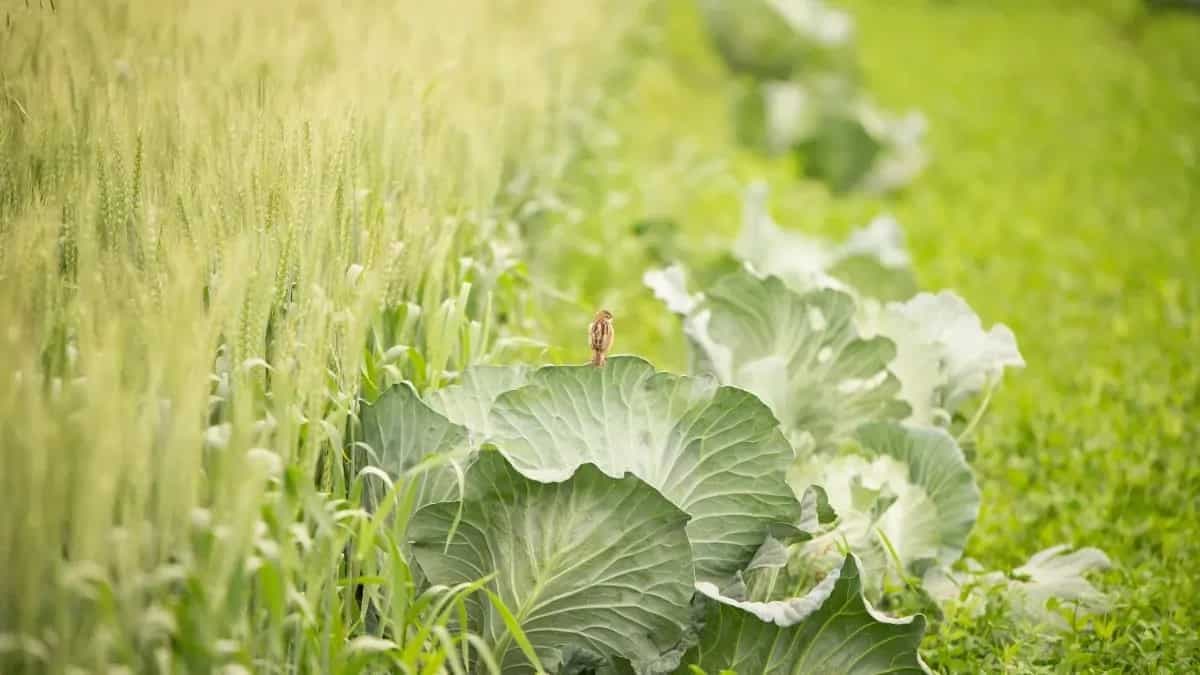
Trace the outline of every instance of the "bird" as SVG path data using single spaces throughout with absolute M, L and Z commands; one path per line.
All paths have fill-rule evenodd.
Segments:
M 605 365 L 608 352 L 613 344 L 614 332 L 612 323 L 613 315 L 607 310 L 601 309 L 595 316 L 589 327 L 589 346 L 593 353 L 590 365 L 601 367 Z

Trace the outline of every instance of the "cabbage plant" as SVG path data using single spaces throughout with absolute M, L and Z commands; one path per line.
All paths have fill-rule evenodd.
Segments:
M 1106 554 L 1092 546 L 1074 550 L 1064 545 L 1057 545 L 1036 553 L 1024 564 L 1007 572 L 989 571 L 974 561 L 967 559 L 965 569 L 957 570 L 935 567 L 927 571 L 923 580 L 924 589 L 950 612 L 964 612 L 971 616 L 983 615 L 989 601 L 997 597 L 1019 621 L 1045 629 L 1061 631 L 1085 624 L 1091 616 L 1108 610 L 1111 604 L 1108 597 L 1085 578 L 1088 573 L 1108 569 L 1112 564 Z
M 568 672 L 625 670 L 648 673 L 672 672 L 695 664 L 708 671 L 761 667 L 766 672 L 808 670 L 872 674 L 889 668 L 924 669 L 917 653 L 924 619 L 893 619 L 873 611 L 863 596 L 858 559 L 843 555 L 840 566 L 808 589 L 789 589 L 789 599 L 735 593 L 740 580 L 755 570 L 766 542 L 796 543 L 811 539 L 832 515 L 822 492 L 806 489 L 798 498 L 787 478 L 797 456 L 769 407 L 750 392 L 719 383 L 715 377 L 667 374 L 636 357 L 615 356 L 604 367 L 476 368 L 464 372 L 458 384 L 420 397 L 407 385 L 392 387 L 361 411 L 360 461 L 395 477 L 425 481 L 417 508 L 406 524 L 410 548 L 428 583 L 449 586 L 482 582 L 488 599 L 471 606 L 467 619 L 483 637 L 505 672 Z M 746 602 L 789 603 L 795 610 L 773 618 Z
M 840 568 L 846 549 L 859 559 L 863 590 L 872 601 L 918 586 L 948 610 L 964 604 L 975 608 L 987 593 L 998 592 L 1014 614 L 1058 628 L 1065 622 L 1048 608 L 1069 605 L 1077 619 L 1104 608 L 1104 598 L 1083 576 L 1108 564 L 1101 551 L 1086 548 L 1070 554 L 1057 547 L 1036 555 L 1011 577 L 958 563 L 980 508 L 980 491 L 960 444 L 972 434 L 1005 370 L 1025 366 L 1013 332 L 1001 323 L 987 328 L 965 300 L 951 291 L 917 292 L 899 224 L 881 218 L 838 243 L 782 229 L 767 213 L 765 187 L 756 184 L 747 191 L 743 231 L 732 250 L 744 265 L 702 289 L 691 289 L 682 265 L 646 272 L 645 283 L 681 320 L 692 352 L 691 369 L 756 393 L 771 409 L 798 453 L 788 477 L 795 495 L 818 485 L 839 518 L 828 527 L 776 547 L 768 588 L 816 581 Z M 748 571 L 750 588 L 762 588 L 762 571 Z
M 769 189 L 765 183 L 755 181 L 746 188 L 743 201 L 741 230 L 733 246 L 734 255 L 759 274 L 779 277 L 790 289 L 801 292 L 822 288 L 830 288 L 853 294 L 859 299 L 904 300 L 918 291 L 902 228 L 896 219 L 887 214 L 880 214 L 866 225 L 854 230 L 842 241 L 832 241 L 781 227 L 769 213 Z
M 1025 366 L 1013 332 L 1001 323 L 985 329 L 980 318 L 962 298 L 948 289 L 935 294 L 918 292 L 902 229 L 894 219 L 884 214 L 838 243 L 783 228 L 769 215 L 766 186 L 757 182 L 746 189 L 741 232 L 732 249 L 744 266 L 744 270 L 725 276 L 704 292 L 688 290 L 686 270 L 679 265 L 647 272 L 645 282 L 672 311 L 684 317 L 684 328 L 696 356 L 694 370 L 714 372 L 722 381 L 746 387 L 774 404 L 787 392 L 787 408 L 805 409 L 807 399 L 832 400 L 840 397 L 837 387 L 852 388 L 836 365 L 836 345 L 874 345 L 875 359 L 855 359 L 853 367 L 878 379 L 879 388 L 853 393 L 874 395 L 874 409 L 848 408 L 840 401 L 834 406 L 845 419 L 835 422 L 836 413 L 820 413 L 821 423 L 794 424 L 789 411 L 775 408 L 793 440 L 807 432 L 820 441 L 844 438 L 857 424 L 882 419 L 899 419 L 924 425 L 948 426 L 963 406 L 998 383 L 1006 369 Z M 754 365 L 765 359 L 777 366 L 783 358 L 791 367 L 783 370 Z M 797 307 L 819 320 L 806 322 L 796 314 Z M 883 404 L 890 397 L 900 401 L 908 410 Z M 831 433 L 822 429 L 831 425 L 842 427 Z
M 699 592 L 717 604 L 689 658 L 706 671 L 729 670 L 741 673 L 791 674 L 796 673 L 929 673 L 916 650 L 926 627 L 922 615 L 899 619 L 875 611 L 863 597 L 858 564 L 853 556 L 847 556 L 841 566 L 833 570 L 809 592 L 798 597 L 766 601 L 740 600 L 726 595 L 710 584 L 698 584 Z
M 793 486 L 821 485 L 832 508 L 841 515 L 837 528 L 803 544 L 797 552 L 805 564 L 821 569 L 840 565 L 837 544 L 847 545 L 863 560 L 869 596 L 878 598 L 884 586 L 900 587 L 908 576 L 920 577 L 929 569 L 946 567 L 959 559 L 979 513 L 980 495 L 975 479 L 956 441 L 943 429 L 914 427 L 893 423 L 876 423 L 860 426 L 849 445 L 836 458 L 813 457 L 794 466 L 790 476 Z
M 865 338 L 855 326 L 855 301 L 849 293 L 827 288 L 796 294 L 775 277 L 762 278 L 745 272 L 726 275 L 705 293 L 705 299 L 697 308 L 689 333 L 696 348 L 698 368 L 709 369 L 722 381 L 757 393 L 770 407 L 798 448 L 829 449 L 849 436 L 865 421 L 902 419 L 910 413 L 909 406 L 899 398 L 901 383 L 887 368 L 896 354 L 894 343 L 882 336 Z
M 822 181 L 837 193 L 853 190 L 883 194 L 905 186 L 924 168 L 927 158 L 922 145 L 927 123 L 917 111 L 898 116 L 883 110 L 863 91 L 855 50 L 854 23 L 849 14 L 821 0 L 698 0 L 714 48 L 737 78 L 741 89 L 735 100 L 735 117 L 742 142 L 771 154 L 794 153 L 807 176 Z

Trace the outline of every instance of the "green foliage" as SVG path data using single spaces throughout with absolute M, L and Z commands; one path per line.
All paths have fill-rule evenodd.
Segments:
M 1191 486 L 1200 480 L 1188 449 L 1196 444 L 1197 370 L 1188 356 L 1200 336 L 1200 292 L 1194 271 L 1197 164 L 1196 50 L 1200 25 L 1184 14 L 1144 14 L 1137 3 L 1019 2 L 1000 10 L 992 3 L 846 3 L 856 20 L 863 73 L 882 104 L 920 107 L 929 118 L 932 162 L 926 175 L 888 201 L 857 193 L 835 199 L 823 185 L 795 180 L 791 161 L 740 152 L 734 142 L 724 64 L 695 39 L 706 30 L 692 3 L 681 0 L 656 7 L 658 57 L 642 59 L 622 95 L 610 98 L 605 162 L 579 166 L 574 183 L 589 186 L 594 213 L 559 237 L 536 243 L 530 272 L 550 280 L 570 302 L 544 302 L 553 358 L 582 361 L 580 307 L 606 306 L 616 314 L 617 350 L 646 355 L 668 369 L 686 369 L 688 352 L 681 323 L 637 282 L 637 272 L 686 259 L 695 293 L 730 267 L 729 245 L 740 233 L 743 185 L 764 178 L 774 187 L 774 211 L 790 230 L 840 239 L 885 209 L 904 223 L 915 268 L 924 288 L 956 288 L 988 326 L 1001 321 L 1019 335 L 1027 370 L 1007 380 L 962 446 L 975 471 L 985 503 L 965 553 L 998 569 L 1014 569 L 1035 552 L 1063 542 L 1104 547 L 1115 566 L 1097 582 L 1113 596 L 1112 610 L 1065 634 L 1022 627 L 999 600 L 978 617 L 955 613 L 935 622 L 922 650 L 932 667 L 943 672 L 1166 671 L 1194 669 L 1200 646 L 1191 627 L 1200 621 L 1194 582 L 1197 510 Z M 628 237 L 621 225 L 649 217 L 675 224 L 669 245 Z M 975 416 L 977 402 L 961 407 L 950 422 L 957 433 Z M 905 593 L 906 608 L 929 607 L 929 601 Z
M 802 175 L 819 180 L 841 195 L 855 189 L 885 193 L 905 185 L 925 164 L 921 143 L 925 130 L 924 118 L 915 112 L 897 119 L 877 108 L 861 90 L 855 46 L 853 17 L 821 0 L 699 0 L 698 5 L 711 41 L 729 69 L 740 76 L 732 100 L 736 138 L 749 147 L 774 154 L 794 153 Z
M 489 641 L 503 672 L 531 672 L 535 664 L 513 639 L 517 629 L 526 637 L 542 667 L 558 673 L 571 662 L 571 653 L 581 649 L 604 662 L 620 658 L 628 659 L 639 672 L 654 671 L 656 662 L 667 659 L 687 630 L 693 575 L 692 549 L 685 528 L 689 516 L 633 474 L 615 480 L 592 464 L 583 464 L 562 482 L 538 482 L 524 476 L 496 451 L 484 451 L 467 473 L 462 507 L 450 502 L 429 506 L 415 514 L 410 532 L 418 561 L 434 584 L 456 585 L 495 575 L 489 587 L 512 615 L 511 623 L 501 618 L 499 604 L 487 603 L 474 619 L 483 637 Z
M 758 399 L 742 390 L 720 386 L 709 378 L 680 376 L 656 371 L 649 363 L 634 357 L 612 357 L 604 368 L 585 366 L 548 366 L 533 373 L 528 385 L 499 396 L 491 412 L 493 432 L 490 437 L 521 471 L 540 480 L 561 480 L 582 463 L 593 463 L 612 477 L 631 471 L 691 516 L 687 528 L 696 558 L 696 578 L 704 580 L 725 579 L 744 567 L 771 528 L 792 526 L 798 516 L 795 498 L 784 477 L 795 455 L 768 409 Z
M 561 173 L 561 156 L 574 151 L 556 132 L 591 107 L 583 94 L 599 83 L 637 3 L 574 5 L 473 2 L 453 7 L 358 0 L 339 6 L 282 2 L 58 2 L 5 3 L 0 10 L 0 416 L 0 672 L 487 672 L 490 656 L 460 618 L 475 587 L 428 588 L 406 554 L 405 522 L 433 468 L 397 454 L 385 458 L 386 471 L 346 471 L 365 438 L 376 446 L 408 441 L 391 429 L 375 438 L 355 425 L 360 403 L 404 379 L 435 388 L 474 362 L 528 349 L 513 336 L 527 332 L 527 289 L 516 213 Z
M 792 292 L 777 278 L 758 279 L 746 272 L 739 272 L 719 279 L 689 318 L 687 332 L 705 364 L 721 381 L 753 391 L 769 404 L 798 448 L 827 448 L 847 438 L 860 424 L 872 420 L 902 419 L 910 413 L 908 406 L 897 398 L 901 384 L 886 367 L 896 354 L 893 343 L 885 337 L 862 338 L 855 325 L 856 304 L 851 295 L 830 288 L 801 293 Z
M 847 556 L 840 568 L 836 568 L 806 596 L 775 602 L 739 602 L 716 593 L 715 589 L 703 588 L 703 592 L 717 602 L 716 615 L 710 618 L 699 638 L 699 647 L 687 656 L 707 672 L 724 671 L 772 674 L 801 672 L 876 673 L 928 673 L 916 650 L 925 629 L 923 616 L 897 620 L 876 614 L 864 601 L 858 567 L 853 556 Z
M 866 175 L 877 159 L 882 147 L 881 143 L 872 137 L 861 121 L 846 117 L 824 116 L 818 122 L 811 138 L 804 139 L 797 144 L 797 153 L 805 174 L 809 177 L 826 182 L 834 191 L 843 192 L 850 190 Z
M 472 604 L 468 620 L 506 672 L 573 672 L 581 668 L 607 672 L 627 665 L 642 673 L 666 673 L 690 665 L 765 660 L 784 668 L 828 668 L 867 674 L 888 663 L 921 668 L 916 648 L 924 629 L 924 619 L 896 620 L 870 611 L 852 557 L 811 590 L 792 585 L 803 598 L 769 601 L 764 607 L 780 607 L 781 619 L 744 602 L 743 574 L 789 563 L 780 538 L 805 541 L 836 517 L 820 487 L 805 487 L 798 502 L 783 479 L 795 456 L 766 407 L 747 392 L 717 385 L 711 378 L 662 374 L 640 359 L 618 355 L 603 366 L 546 366 L 531 373 L 488 366 L 463 373 L 464 386 L 427 395 L 432 399 L 451 400 L 450 411 L 469 411 L 477 426 L 469 433 L 484 443 L 479 452 L 459 452 L 469 432 L 432 411 L 406 383 L 388 390 L 364 411 L 366 473 L 376 470 L 373 460 L 395 467 L 397 457 L 427 456 L 470 465 L 438 503 L 425 503 L 407 523 L 407 533 L 420 567 L 433 587 L 481 582 L 489 599 Z M 781 654 L 769 647 L 772 623 L 786 633 Z M 731 617 L 722 605 L 741 608 Z M 514 388 L 499 393 L 502 381 Z
M 932 567 L 950 565 L 959 559 L 979 512 L 980 498 L 974 475 L 952 437 L 943 430 L 877 422 L 859 426 L 851 443 L 836 457 L 818 456 L 796 464 L 788 476 L 795 490 L 814 484 L 824 487 L 831 506 L 841 517 L 834 528 L 802 546 L 795 562 L 806 568 L 828 569 L 841 562 L 836 543 L 847 546 L 861 558 L 869 597 L 878 600 L 883 593 L 906 585 Z
M 917 287 L 954 288 L 971 301 L 972 331 L 1002 321 L 1019 337 L 1028 369 L 991 397 L 994 368 L 954 370 L 954 342 L 903 326 L 917 306 L 855 315 L 858 340 L 880 335 L 896 345 L 890 368 L 916 423 L 938 425 L 959 438 L 985 503 L 944 597 L 912 566 L 887 581 L 876 610 L 932 617 L 922 654 L 940 672 L 1190 672 L 1200 668 L 1196 462 L 1200 285 L 1196 276 L 1200 24 L 1184 13 L 1146 11 L 1140 2 L 845 2 L 856 27 L 852 50 L 810 50 L 779 22 L 778 3 L 665 0 L 643 3 L 470 2 L 467 6 L 356 0 L 336 6 L 276 2 L 138 5 L 57 0 L 0 8 L 0 566 L 0 670 L 7 672 L 499 672 L 491 638 L 505 635 L 504 665 L 541 661 L 580 672 L 604 665 L 595 645 L 547 651 L 486 573 L 454 587 L 430 586 L 408 551 L 414 507 L 465 494 L 469 457 L 491 433 L 491 408 L 502 392 L 527 383 L 525 369 L 476 370 L 479 361 L 582 362 L 585 320 L 601 305 L 617 314 L 617 351 L 644 355 L 665 370 L 685 370 L 689 352 L 682 324 L 640 284 L 641 272 L 683 260 L 697 293 L 749 261 L 799 294 L 820 292 L 761 262 L 800 261 L 784 236 L 755 259 L 737 245 L 746 183 L 769 180 L 784 233 L 854 242 L 853 228 L 889 211 L 906 224 L 913 266 L 887 267 L 874 254 L 820 262 L 820 274 L 886 302 L 910 299 Z M 802 533 L 772 530 L 776 547 L 759 559 L 715 593 L 740 604 L 805 599 L 817 577 L 776 565 L 807 543 Z M 391 391 L 467 430 L 447 445 L 373 423 Z M 702 629 L 788 640 L 797 633 L 724 601 L 692 607 L 730 618 Z M 1103 554 L 1057 549 L 1059 542 L 1103 546 L 1114 566 L 1094 583 L 1115 598 L 1108 611 L 1088 616 L 1071 602 L 1037 600 L 1047 590 L 1088 600 Z M 719 638 L 691 658 L 699 671 L 755 670 L 763 651 L 731 649 Z M 857 482 L 848 503 L 876 516 L 899 504 L 898 490 Z M 818 492 L 804 491 L 800 519 L 811 541 L 843 521 L 814 517 Z M 866 89 L 890 108 L 919 107 L 930 119 L 889 117 L 856 93 Z M 838 94 L 816 109 L 795 106 L 799 90 Z M 935 160 L 920 180 L 882 201 L 924 166 L 923 142 Z M 645 476 L 600 478 L 589 478 L 656 489 Z M 798 68 L 814 65 L 845 77 L 802 78 Z M 558 485 L 511 477 L 545 496 Z M 800 142 L 823 123 L 839 133 Z M 904 544 L 889 537 L 883 548 L 902 559 Z

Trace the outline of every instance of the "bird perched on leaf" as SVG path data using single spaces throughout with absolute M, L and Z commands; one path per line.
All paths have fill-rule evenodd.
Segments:
M 614 333 L 612 322 L 613 314 L 607 310 L 600 310 L 595 316 L 589 327 L 589 343 L 592 354 L 591 365 L 601 367 L 606 363 L 607 354 L 613 344 Z

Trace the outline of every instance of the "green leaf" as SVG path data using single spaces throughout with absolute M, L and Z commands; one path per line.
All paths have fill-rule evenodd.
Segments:
M 1019 614 L 1031 621 L 1038 621 L 1061 630 L 1069 626 L 1065 618 L 1049 610 L 1052 599 L 1068 608 L 1069 613 L 1079 617 L 1085 617 L 1108 610 L 1110 603 L 1106 595 L 1094 587 L 1086 578 L 1086 573 L 1111 568 L 1111 562 L 1105 553 L 1096 548 L 1086 547 L 1072 551 L 1069 546 L 1059 545 L 1037 552 L 1023 565 L 1014 570 L 1008 583 L 1008 593 L 1011 604 Z
M 886 367 L 894 355 L 894 346 L 885 338 L 861 339 L 854 325 L 855 303 L 850 295 L 829 288 L 796 294 L 775 277 L 761 279 L 743 271 L 720 279 L 687 327 L 694 344 L 705 353 L 708 362 L 720 381 L 753 391 L 772 408 L 792 442 L 801 448 L 810 436 L 817 449 L 827 449 L 846 438 L 864 421 L 901 419 L 909 413 L 908 405 L 896 398 L 901 385 Z
M 446 537 L 460 510 L 457 503 L 429 505 L 414 515 L 409 532 L 418 562 L 432 583 L 452 585 L 495 574 L 487 588 L 497 595 L 544 666 L 553 672 L 582 653 L 598 654 L 609 660 L 624 657 L 637 668 L 657 663 L 676 649 L 689 620 L 694 577 L 691 549 L 685 530 L 688 515 L 634 475 L 612 478 L 592 464 L 582 464 L 560 482 L 544 483 L 523 476 L 498 453 L 485 449 L 468 472 L 460 523 L 448 542 Z M 479 610 L 476 627 L 494 648 L 505 672 L 532 672 L 532 667 L 496 603 Z
M 926 626 L 922 615 L 897 620 L 875 612 L 863 598 L 858 566 L 853 556 L 846 556 L 844 562 L 804 596 L 773 602 L 744 602 L 722 596 L 712 584 L 698 582 L 697 590 L 715 602 L 696 648 L 688 654 L 686 661 L 708 672 L 729 669 L 741 674 L 836 673 L 846 675 L 885 673 L 929 673 L 917 650 Z
M 497 397 L 504 392 L 514 389 L 524 384 L 528 377 L 529 369 L 523 366 L 475 366 L 464 371 L 458 383 L 428 393 L 427 397 L 429 406 L 443 415 L 452 422 L 466 427 L 475 435 L 486 437 L 490 432 L 488 424 L 489 412 Z
M 909 298 L 917 289 L 902 228 L 895 219 L 887 215 L 877 216 L 866 225 L 851 232 L 844 241 L 836 242 L 781 227 L 771 216 L 768 205 L 769 191 L 765 183 L 756 182 L 747 187 L 743 201 L 742 228 L 734 245 L 734 254 L 760 274 L 779 277 L 791 290 L 802 293 L 821 288 L 832 288 L 883 300 Z
M 911 267 L 894 267 L 883 264 L 875 256 L 867 254 L 857 254 L 843 258 L 828 269 L 830 276 L 846 284 L 863 297 L 874 299 L 880 301 L 896 301 L 910 298 L 919 291 L 917 280 Z M 878 229 L 880 223 L 895 222 L 883 217 L 872 220 L 864 231 L 874 227 Z
M 687 274 L 682 265 L 676 263 L 664 268 L 647 270 L 643 275 L 643 284 L 651 289 L 655 296 L 666 305 L 671 312 L 684 316 L 688 315 L 694 311 L 704 297 L 699 294 L 692 294 L 688 292 L 687 281 Z
M 879 107 L 869 98 L 860 94 L 849 106 L 854 116 L 881 147 L 868 172 L 855 184 L 854 189 L 868 194 L 885 194 L 907 186 L 926 166 L 928 159 L 924 144 L 928 124 L 921 112 L 910 110 L 901 114 L 892 113 Z
M 804 45 L 794 29 L 765 0 L 703 0 L 700 4 L 713 45 L 731 70 L 762 78 L 785 78 L 790 76 L 802 59 Z
M 782 543 L 773 537 L 768 536 L 752 560 L 747 566 L 745 571 L 749 572 L 761 569 L 771 569 L 780 568 L 786 565 L 789 557 L 787 547 Z
M 797 525 L 798 529 L 810 535 L 817 533 L 823 526 L 832 522 L 836 519 L 836 512 L 829 503 L 828 496 L 824 488 L 817 485 L 812 485 L 800 490 L 793 489 L 801 494 L 801 516 Z
M 703 0 L 699 4 L 713 45 L 731 70 L 756 78 L 769 79 L 784 79 L 807 72 L 853 71 L 855 67 L 853 20 L 847 13 L 818 1 L 770 0 Z
M 428 454 L 448 451 L 465 446 L 467 437 L 467 429 L 450 421 L 424 403 L 410 384 L 406 382 L 390 387 L 374 403 L 362 405 L 360 418 L 366 455 L 372 465 L 382 468 L 392 475 L 399 475 L 413 468 Z
M 822 119 L 813 135 L 797 145 L 798 153 L 803 161 L 804 172 L 808 177 L 818 179 L 828 184 L 834 192 L 843 193 L 855 188 L 868 173 L 882 149 L 882 145 L 870 134 L 860 120 L 848 115 L 831 115 Z
M 891 545 L 906 574 L 922 575 L 931 565 L 948 565 L 959 558 L 979 512 L 980 494 L 975 479 L 954 439 L 941 429 L 909 427 L 898 423 L 875 423 L 860 427 L 847 454 L 834 458 L 816 458 L 797 464 L 789 476 L 795 490 L 813 484 L 823 485 L 840 519 L 833 531 L 804 545 L 806 555 L 832 562 L 834 542 L 845 542 L 862 559 L 869 589 L 876 593 L 892 566 Z
M 1088 547 L 1072 551 L 1068 545 L 1057 545 L 1036 553 L 1025 564 L 1008 572 L 988 571 L 971 564 L 964 572 L 942 567 L 930 568 L 923 580 L 924 587 L 940 605 L 953 611 L 964 611 L 971 616 L 981 616 L 985 610 L 989 595 L 999 591 L 1014 616 L 1024 623 L 1032 624 L 1043 630 L 1065 631 L 1082 626 L 1095 614 L 1110 611 L 1111 599 L 1088 581 L 1086 574 L 1111 568 L 1110 559 L 1099 549 Z
M 912 421 L 921 424 L 932 424 L 950 417 L 963 402 L 998 381 L 1006 368 L 1022 368 L 1025 364 L 1012 331 L 1005 324 L 997 324 L 985 330 L 979 317 L 961 297 L 950 291 L 942 291 L 936 294 L 922 293 L 903 303 L 892 302 L 862 323 L 866 329 L 889 338 L 897 347 L 896 357 L 889 366 L 902 382 L 902 395 L 912 408 Z
M 448 420 L 423 402 L 410 383 L 404 382 L 389 388 L 373 404 L 363 404 L 360 415 L 362 441 L 355 446 L 355 467 L 371 465 L 382 469 L 394 479 L 399 479 L 433 456 L 441 455 L 446 457 L 445 465 L 423 470 L 417 478 L 419 490 L 414 503 L 415 507 L 425 504 L 452 498 L 457 492 L 457 476 L 470 458 L 467 429 Z M 378 503 L 381 491 L 375 482 L 369 482 L 368 504 L 373 506 Z
M 723 580 L 746 565 L 774 524 L 794 525 L 798 516 L 798 504 L 784 477 L 795 455 L 769 410 L 751 393 L 717 384 L 714 380 L 656 372 L 650 364 L 633 356 L 612 357 L 602 369 L 589 366 L 547 366 L 533 373 L 527 386 L 500 395 L 493 410 L 494 441 L 524 475 L 543 481 L 563 480 L 584 463 L 593 463 L 611 477 L 632 472 L 693 517 L 687 531 L 695 551 L 697 576 L 703 579 Z

